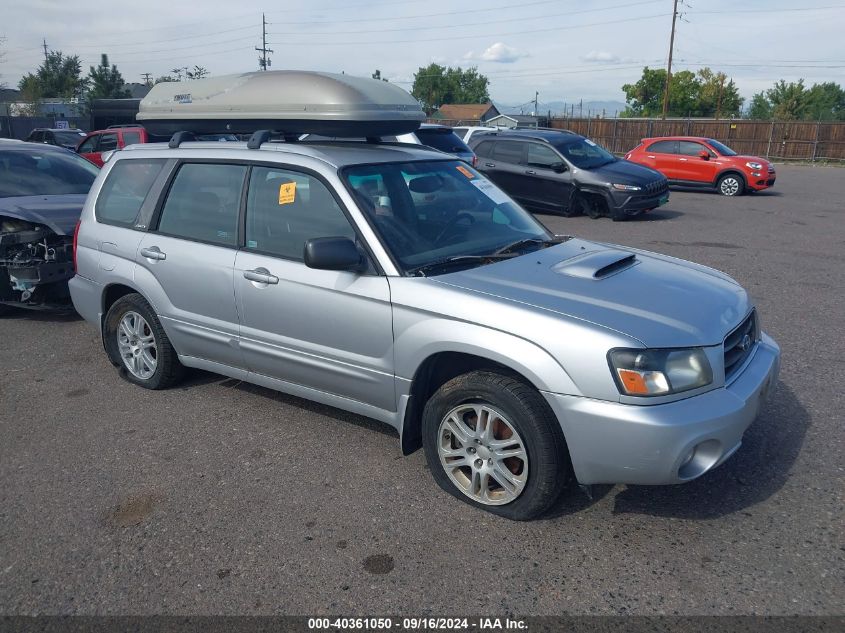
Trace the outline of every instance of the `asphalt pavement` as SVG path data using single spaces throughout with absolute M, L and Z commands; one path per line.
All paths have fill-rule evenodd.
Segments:
M 164 392 L 146 391 L 124 382 L 106 359 L 96 330 L 79 319 L 20 312 L 0 319 L 0 614 L 340 614 L 344 615 L 737 614 L 844 614 L 845 590 L 843 415 L 845 368 L 845 168 L 780 166 L 775 189 L 734 199 L 710 193 L 672 191 L 669 205 L 629 222 L 538 216 L 554 231 L 671 254 L 724 270 L 744 285 L 756 300 L 764 326 L 784 351 L 781 379 L 737 454 L 718 469 L 689 484 L 674 487 L 598 486 L 592 501 L 575 489 L 547 519 L 517 524 L 476 510 L 439 491 L 428 472 L 422 451 L 403 459 L 395 432 L 371 420 L 208 373 L 191 372 L 188 382 Z

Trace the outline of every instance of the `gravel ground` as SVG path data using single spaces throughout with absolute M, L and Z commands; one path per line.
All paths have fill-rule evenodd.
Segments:
M 0 612 L 8 614 L 463 614 L 843 614 L 843 422 L 845 269 L 845 169 L 780 166 L 776 189 L 732 200 L 710 193 L 673 191 L 668 206 L 630 223 L 540 216 L 553 230 L 663 252 L 726 270 L 748 288 L 757 301 L 765 329 L 782 345 L 782 379 L 738 452 L 728 463 L 692 483 L 675 487 L 599 487 L 592 502 L 576 490 L 546 519 L 521 525 L 478 512 L 443 493 L 433 484 L 421 452 L 402 459 L 394 431 L 368 419 L 206 373 L 192 372 L 187 383 L 165 392 L 147 392 L 122 381 L 106 359 L 94 328 L 75 318 L 19 313 L 0 320 Z

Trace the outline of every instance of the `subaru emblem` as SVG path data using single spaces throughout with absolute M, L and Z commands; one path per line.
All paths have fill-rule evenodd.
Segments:
M 752 342 L 751 335 L 745 334 L 741 340 L 738 346 L 742 351 L 747 351 L 751 346 Z

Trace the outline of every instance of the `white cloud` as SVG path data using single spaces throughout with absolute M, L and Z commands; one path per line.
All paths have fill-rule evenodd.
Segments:
M 528 56 L 528 53 L 509 46 L 501 42 L 497 42 L 478 55 L 472 51 L 468 52 L 463 58 L 467 60 L 478 60 L 499 63 L 512 63 L 520 59 Z
M 587 62 L 596 62 L 613 63 L 622 61 L 622 58 L 608 51 L 599 51 L 593 50 L 585 55 L 581 56 L 580 60 Z

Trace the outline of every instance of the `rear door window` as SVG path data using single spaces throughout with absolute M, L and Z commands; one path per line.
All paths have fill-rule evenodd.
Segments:
M 493 141 L 483 141 L 477 145 L 475 149 L 475 153 L 480 157 L 492 157 L 492 153 L 494 144 Z
M 237 228 L 241 195 L 247 167 L 243 165 L 187 163 L 181 166 L 169 190 L 158 224 L 158 231 L 171 236 L 232 247 L 237 246 Z
M 493 158 L 498 161 L 513 164 L 518 164 L 522 162 L 526 143 L 521 141 L 496 141 L 493 153 Z
M 677 141 L 668 140 L 664 141 L 659 141 L 651 144 L 647 149 L 648 152 L 670 154 L 677 153 Z
M 103 184 L 95 209 L 95 216 L 98 222 L 120 226 L 131 227 L 135 225 L 140 210 L 156 178 L 165 164 L 165 159 L 146 159 L 142 160 L 119 160 L 112 168 Z

